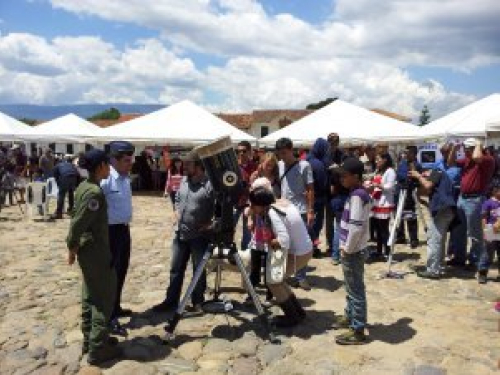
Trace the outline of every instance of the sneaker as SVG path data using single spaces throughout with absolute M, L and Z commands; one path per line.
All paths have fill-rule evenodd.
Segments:
M 331 265 L 337 266 L 341 264 L 341 263 L 340 259 L 332 259 L 331 263 L 333 264 Z
M 395 242 L 395 244 L 407 244 L 407 242 L 406 238 L 397 238 Z M 376 242 L 375 240 L 374 242 Z
M 101 348 L 93 352 L 89 352 L 87 360 L 88 364 L 92 366 L 98 366 L 102 364 L 111 360 L 119 358 L 122 354 L 122 350 L 116 346 L 105 345 Z
M 108 345 L 112 346 L 116 346 L 119 344 L 119 340 L 115 337 L 109 336 L 107 342 Z M 88 354 L 89 350 L 89 345 L 88 341 L 84 341 L 82 347 L 82 356 Z
M 350 329 L 347 333 L 336 336 L 336 343 L 340 345 L 359 345 L 366 344 L 367 342 L 367 337 L 362 330 L 357 331 L 352 329 Z
M 306 279 L 298 281 L 298 288 L 300 288 L 306 291 L 310 291 L 311 290 L 311 286 L 310 285 Z
M 479 271 L 477 277 L 479 285 L 480 284 L 486 284 L 487 282 L 487 271 Z
M 338 315 L 340 316 L 335 315 L 332 323 L 332 327 L 334 330 L 343 329 L 348 329 L 350 325 L 350 322 L 348 318 L 344 315 Z
M 431 272 L 426 270 L 424 271 L 418 271 L 417 274 L 418 277 L 428 279 L 436 280 L 440 279 L 440 275 L 437 273 Z
M 411 241 L 410 246 L 411 249 L 415 249 L 419 247 L 419 241 Z

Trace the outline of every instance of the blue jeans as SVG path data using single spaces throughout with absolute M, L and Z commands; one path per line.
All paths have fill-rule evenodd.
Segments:
M 366 293 L 364 281 L 364 268 L 365 256 L 363 251 L 362 251 L 350 254 L 346 254 L 342 259 L 342 264 L 346 293 L 346 302 L 345 315 L 349 320 L 350 324 L 350 328 L 357 331 L 365 328 L 367 321 L 367 306 Z
M 251 233 L 248 228 L 248 217 L 243 214 L 244 208 L 239 208 L 234 211 L 234 217 L 233 215 L 234 223 L 236 227 L 241 216 L 242 218 L 242 237 L 240 246 L 241 250 L 245 250 L 248 249 L 249 244 L 251 240 Z
M 427 271 L 435 274 L 439 274 L 441 269 L 445 248 L 446 236 L 450 224 L 454 217 L 454 211 L 450 208 L 446 208 L 439 211 L 436 215 L 431 218 L 427 234 L 428 235 L 427 248 Z
M 479 271 L 488 271 L 490 267 L 493 262 L 495 255 L 495 251 L 497 255 L 497 260 L 499 269 L 500 271 L 500 241 L 493 241 L 491 242 L 486 242 L 485 246 L 486 250 L 482 255 L 480 260 Z
M 341 212 L 336 212 L 335 215 L 334 220 L 332 224 L 333 228 L 333 237 L 331 246 L 332 252 L 332 259 L 335 260 L 340 260 L 340 222 L 342 214 Z
M 478 265 L 479 260 L 485 250 L 484 245 L 483 233 L 481 219 L 481 209 L 483 201 L 483 197 L 469 198 L 465 198 L 461 195 L 458 201 L 458 210 L 463 212 L 461 219 L 465 218 L 464 222 L 467 228 L 467 235 L 471 240 L 471 246 L 468 258 L 470 263 L 474 265 Z M 460 246 L 455 250 L 458 262 L 466 259 L 467 256 L 466 251 L 466 242 L 464 247 Z
M 321 231 L 323 227 L 325 214 L 325 201 L 319 200 L 320 201 L 315 201 L 314 206 L 314 210 L 315 216 L 313 224 L 309 231 L 311 239 L 313 243 L 319 239 Z
M 170 274 L 170 283 L 167 292 L 165 302 L 175 308 L 179 305 L 186 267 L 190 257 L 192 258 L 193 274 L 201 261 L 205 252 L 209 246 L 209 242 L 207 239 L 200 237 L 188 240 L 180 240 L 177 234 L 173 241 L 172 248 L 172 254 Z M 203 303 L 204 301 L 204 294 L 206 287 L 206 273 L 204 270 L 192 294 L 192 301 L 193 305 Z

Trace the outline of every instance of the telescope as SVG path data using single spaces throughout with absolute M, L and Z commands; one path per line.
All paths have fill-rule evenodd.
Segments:
M 236 225 L 233 213 L 239 198 L 247 187 L 242 178 L 236 155 L 230 137 L 222 137 L 204 146 L 200 146 L 194 149 L 202 161 L 205 172 L 211 183 L 215 194 L 215 212 L 212 224 L 212 236 L 210 244 L 196 270 L 184 296 L 181 301 L 174 315 L 165 327 L 166 339 L 171 340 L 175 337 L 174 332 L 181 318 L 193 292 L 210 259 L 215 257 L 217 261 L 214 293 L 214 298 L 205 302 L 202 309 L 206 312 L 221 312 L 226 313 L 232 309 L 232 303 L 220 295 L 222 267 L 221 263 L 223 259 L 228 259 L 231 263 L 236 264 L 246 288 L 258 313 L 259 318 L 265 329 L 271 343 L 278 343 L 259 298 L 250 280 L 242 260 L 238 253 L 234 239 Z

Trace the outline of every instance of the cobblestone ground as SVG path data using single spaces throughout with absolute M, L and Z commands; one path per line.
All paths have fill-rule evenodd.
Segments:
M 65 262 L 65 237 L 69 222 L 68 217 L 55 223 L 24 220 L 16 206 L 0 211 L 0 374 L 100 374 L 219 374 L 492 374 L 497 373 L 500 356 L 499 315 L 493 311 L 493 304 L 500 296 L 496 270 L 491 271 L 492 281 L 480 287 L 471 273 L 450 273 L 448 278 L 438 281 L 421 280 L 411 273 L 401 280 L 379 278 L 386 265 L 372 264 L 366 266 L 370 343 L 364 346 L 344 347 L 335 344 L 331 323 L 334 313 L 342 313 L 345 300 L 341 270 L 327 259 L 313 260 L 309 280 L 314 289 L 308 292 L 300 290 L 296 293 L 308 310 L 308 318 L 303 326 L 281 333 L 281 345 L 270 345 L 264 338 L 263 331 L 250 306 L 242 304 L 246 296 L 241 289 L 240 277 L 235 273 L 224 272 L 223 283 L 236 308 L 230 315 L 209 315 L 185 317 L 177 327 L 177 338 L 168 345 L 163 342 L 163 327 L 166 317 L 152 314 L 149 309 L 163 299 L 167 282 L 172 230 L 170 204 L 162 198 L 150 196 L 134 196 L 133 244 L 131 266 L 124 290 L 123 306 L 133 309 L 135 316 L 121 320 L 129 329 L 130 335 L 119 344 L 124 350 L 124 359 L 110 364 L 102 370 L 88 366 L 81 356 L 80 311 L 80 272 L 77 266 L 69 267 Z M 393 269 L 407 271 L 410 264 L 425 261 L 425 245 L 414 251 L 399 244 L 399 261 Z M 272 306 L 271 311 L 277 313 L 277 308 Z

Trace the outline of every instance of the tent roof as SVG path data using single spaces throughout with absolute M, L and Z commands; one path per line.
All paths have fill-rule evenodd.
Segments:
M 393 119 L 341 100 L 337 100 L 332 103 L 297 121 L 286 127 L 259 140 L 261 144 L 273 145 L 279 138 L 288 137 L 298 146 L 311 146 L 318 137 L 326 138 L 328 134 L 334 132 L 339 134 L 342 143 L 360 144 L 379 141 L 385 143 L 414 140 L 418 137 L 418 128 L 414 125 Z
M 473 136 L 480 136 L 484 137 L 488 131 L 495 130 L 494 128 L 489 128 L 489 122 L 495 118 L 500 118 L 500 94 L 496 93 L 472 103 L 436 120 L 421 128 L 422 135 L 429 138 L 433 137 L 452 136 L 458 136 L 462 137 Z M 497 125 L 496 130 L 499 128 Z
M 231 125 L 209 112 L 189 101 L 183 101 L 178 103 L 146 115 L 102 130 L 100 136 L 106 140 L 121 139 L 133 142 L 150 142 L 189 145 L 194 145 L 207 142 L 223 136 L 230 136 L 234 142 L 244 140 L 255 141 L 255 138 Z
M 98 137 L 101 131 L 99 127 L 86 120 L 81 118 L 74 114 L 70 113 L 47 122 L 45 122 L 33 128 L 32 134 L 29 139 L 33 140 L 67 141 L 82 143 L 90 139 L 94 139 Z
M 10 141 L 15 140 L 21 140 L 27 135 L 32 133 L 33 128 L 1 112 L 0 113 L 0 140 Z

